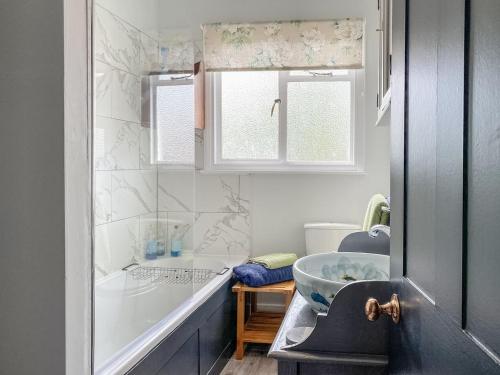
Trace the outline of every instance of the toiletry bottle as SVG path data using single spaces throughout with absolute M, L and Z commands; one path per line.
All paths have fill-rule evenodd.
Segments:
M 171 248 L 171 256 L 174 257 L 178 257 L 181 255 L 182 251 L 182 240 L 180 239 L 172 239 Z M 178 228 L 178 226 L 174 226 L 174 227 L 175 232 Z
M 153 260 L 157 258 L 157 241 L 155 240 L 149 240 L 147 243 L 145 255 L 145 258 L 149 260 Z
M 165 248 L 165 244 L 164 241 L 157 241 L 157 256 L 164 256 L 166 252 Z
M 172 243 L 171 256 L 173 257 L 177 257 L 181 256 L 182 250 L 182 240 L 173 240 Z

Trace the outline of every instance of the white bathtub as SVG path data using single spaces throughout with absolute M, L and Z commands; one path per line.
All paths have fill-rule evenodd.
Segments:
M 231 269 L 222 275 L 216 275 L 205 284 L 161 284 L 152 288 L 150 283 L 133 280 L 126 271 L 119 271 L 97 281 L 95 288 L 95 320 L 94 353 L 95 373 L 100 375 L 109 374 L 123 374 L 142 358 L 213 294 L 221 286 L 232 276 L 232 267 L 241 264 L 246 260 L 246 256 L 221 257 L 217 256 L 201 257 L 187 256 L 176 258 L 165 258 L 146 262 L 141 265 L 168 268 L 209 269 L 217 273 L 226 267 Z

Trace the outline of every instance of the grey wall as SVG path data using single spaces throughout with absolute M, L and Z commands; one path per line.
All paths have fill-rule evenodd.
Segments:
M 16 375 L 27 374 L 63 374 L 65 370 L 65 276 L 64 168 L 64 95 L 63 0 L 0 0 L 0 135 L 0 267 L 0 374 Z

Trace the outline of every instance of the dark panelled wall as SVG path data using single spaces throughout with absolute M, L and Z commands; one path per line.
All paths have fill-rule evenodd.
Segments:
M 63 0 L 0 0 L 0 339 L 0 375 L 65 374 L 65 246 L 64 197 L 64 97 Z
M 463 203 L 464 163 L 464 135 L 465 65 L 464 57 L 465 51 L 465 1 L 441 0 L 439 10 L 439 31 L 437 47 L 437 78 L 436 153 L 436 174 L 435 237 L 435 301 L 439 306 L 456 324 L 460 324 L 462 289 L 461 279 L 462 271 L 462 234 L 464 207 Z
M 392 150 L 391 175 L 392 202 L 396 216 L 392 216 L 391 261 L 391 275 L 401 300 L 401 323 L 391 327 L 390 374 L 476 374 L 500 374 L 500 193 L 500 2 L 493 0 L 394 0 L 393 73 L 391 127 Z
M 410 2 L 410 16 L 408 38 L 409 55 L 408 62 L 408 92 L 412 93 L 408 96 L 407 111 L 407 130 L 408 134 L 407 161 L 407 227 L 412 229 L 407 231 L 407 276 L 418 284 L 428 293 L 433 296 L 435 287 L 435 217 L 434 213 L 436 185 L 436 141 L 437 63 L 438 3 L 434 0 L 420 0 Z M 418 18 L 418 22 L 412 21 Z
M 464 84 L 464 52 L 465 46 L 464 1 L 459 7 L 455 0 L 423 0 L 409 2 L 408 37 L 408 68 L 407 137 L 407 230 L 406 255 L 407 277 L 412 281 L 457 322 L 461 320 L 461 303 L 463 184 Z
M 500 355 L 500 192 L 500 27 L 500 2 L 496 0 L 472 0 L 471 5 L 471 39 L 470 102 L 469 183 L 468 190 L 469 202 L 467 282 L 466 328 L 498 355 Z

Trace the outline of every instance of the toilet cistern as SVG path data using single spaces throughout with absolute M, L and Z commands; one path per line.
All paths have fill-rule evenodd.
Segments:
M 389 238 L 390 236 L 390 227 L 385 225 L 378 224 L 373 226 L 372 226 L 368 232 L 369 236 L 373 238 L 377 237 L 378 236 L 380 232 L 384 232 Z

